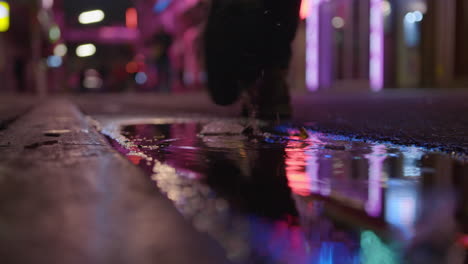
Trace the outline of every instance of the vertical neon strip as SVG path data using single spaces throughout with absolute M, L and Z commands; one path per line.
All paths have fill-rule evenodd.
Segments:
M 312 91 L 317 91 L 319 88 L 319 13 L 320 15 L 319 8 L 322 0 L 309 0 L 309 15 L 306 21 L 306 80 L 307 88 Z
M 371 0 L 370 13 L 370 59 L 369 68 L 371 90 L 375 91 L 379 91 L 383 89 L 384 83 L 384 19 L 383 4 L 383 0 Z

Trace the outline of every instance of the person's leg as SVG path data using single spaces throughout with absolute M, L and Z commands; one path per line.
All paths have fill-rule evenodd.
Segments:
M 212 0 L 212 2 L 204 35 L 204 48 L 205 66 L 207 74 L 207 82 L 208 90 L 214 102 L 220 105 L 227 105 L 232 104 L 237 101 L 244 90 L 259 77 L 262 66 L 262 57 L 261 51 L 264 46 L 265 39 L 262 26 L 263 22 L 262 9 L 260 0 Z
M 275 111 L 284 116 L 290 115 L 288 88 L 285 81 L 291 55 L 291 44 L 294 38 L 299 18 L 300 0 L 213 0 L 212 6 L 205 32 L 205 59 L 208 78 L 208 86 L 212 99 L 218 104 L 225 105 L 234 103 L 240 96 L 243 91 L 248 90 L 253 103 L 258 106 L 260 117 L 276 116 Z
M 266 24 L 267 42 L 272 44 L 267 47 L 264 60 L 263 74 L 257 85 L 257 103 L 258 117 L 265 119 L 289 118 L 292 112 L 290 102 L 289 88 L 286 80 L 288 73 L 289 66 L 292 55 L 292 49 L 291 45 L 295 37 L 299 19 L 300 0 L 263 0 L 266 14 Z
M 269 44 L 266 48 L 268 52 L 265 62 L 267 66 L 277 66 L 286 69 L 288 68 L 291 55 L 291 44 L 294 39 L 299 21 L 299 13 L 301 0 L 262 0 L 263 2 L 265 25 L 265 31 L 268 43 Z

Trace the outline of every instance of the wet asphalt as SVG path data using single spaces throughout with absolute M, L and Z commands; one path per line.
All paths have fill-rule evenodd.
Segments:
M 468 173 L 466 162 L 468 146 L 467 92 L 433 93 L 417 91 L 390 91 L 383 94 L 317 94 L 299 93 L 293 97 L 294 117 L 289 120 L 278 120 L 263 125 L 260 134 L 253 136 L 241 130 L 252 121 L 239 121 L 240 104 L 224 108 L 213 105 L 205 95 L 195 94 L 174 97 L 118 98 L 112 108 L 104 108 L 80 97 L 77 104 L 101 121 L 112 145 L 131 162 L 143 169 L 154 182 L 156 188 L 167 196 L 181 213 L 197 230 L 210 236 L 224 248 L 230 261 L 238 263 L 462 263 L 467 260 L 466 227 L 468 207 L 466 196 Z
M 108 136 L 110 144 L 130 161 L 144 170 L 153 181 L 155 188 L 166 195 L 180 212 L 199 232 L 207 234 L 222 246 L 232 263 L 420 263 L 462 263 L 468 259 L 466 254 L 467 208 L 468 166 L 466 162 L 448 154 L 413 146 L 405 146 L 322 133 L 290 125 L 274 125 L 260 124 L 259 134 L 246 133 L 242 128 L 249 124 L 249 120 L 197 118 L 141 118 L 99 117 L 103 133 Z
M 438 90 L 418 89 L 409 89 L 387 90 L 382 93 L 356 92 L 340 93 L 325 92 L 319 93 L 293 92 L 292 101 L 294 114 L 292 120 L 282 120 L 281 123 L 287 122 L 306 127 L 321 132 L 344 135 L 357 138 L 390 142 L 405 145 L 413 145 L 450 152 L 468 154 L 468 106 L 468 92 L 461 90 L 455 90 L 447 88 Z M 214 105 L 205 93 L 191 93 L 178 95 L 132 94 L 108 95 L 84 95 L 71 98 L 86 113 L 91 115 L 150 116 L 156 114 L 160 116 L 165 115 L 239 117 L 241 112 L 240 102 L 227 108 Z

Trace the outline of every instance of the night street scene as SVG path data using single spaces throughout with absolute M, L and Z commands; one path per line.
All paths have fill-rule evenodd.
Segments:
M 0 264 L 364 264 L 468 264 L 468 0 L 0 0 Z

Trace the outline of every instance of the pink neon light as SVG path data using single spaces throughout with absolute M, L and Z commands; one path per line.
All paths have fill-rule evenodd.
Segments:
M 371 90 L 375 91 L 379 91 L 383 89 L 384 83 L 384 19 L 383 4 L 383 0 L 371 0 L 370 13 L 370 61 L 369 68 Z
M 306 21 L 306 37 L 307 41 L 306 48 L 306 80 L 307 88 L 312 91 L 315 91 L 319 89 L 319 13 L 320 15 L 319 8 L 323 0 L 309 0 L 309 15 Z

